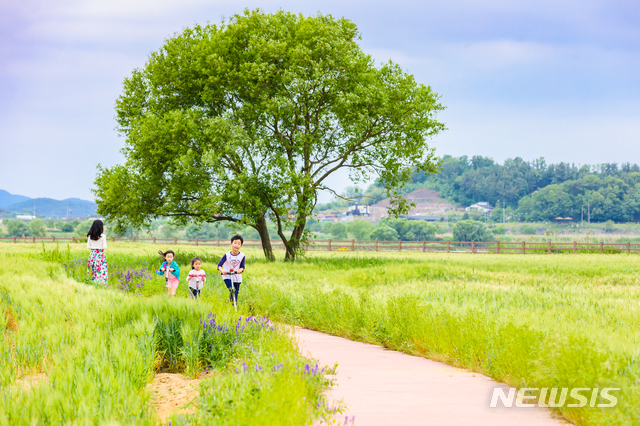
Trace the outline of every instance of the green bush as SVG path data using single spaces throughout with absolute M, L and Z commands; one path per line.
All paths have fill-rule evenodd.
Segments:
M 457 222 L 453 229 L 453 237 L 455 241 L 466 241 L 464 242 L 472 241 L 481 242 L 492 241 L 494 238 L 492 234 L 486 226 L 481 222 L 469 220 L 462 220 Z
M 33 235 L 32 229 L 25 223 L 19 220 L 10 220 L 6 222 L 7 230 L 7 235 L 13 237 L 29 237 Z
M 520 228 L 520 234 L 525 235 L 537 235 L 537 231 L 534 227 L 527 225 L 525 225 Z
M 614 232 L 616 228 L 614 222 L 611 220 L 607 220 L 605 224 L 605 232 L 610 233 Z
M 394 229 L 386 225 L 382 225 L 377 228 L 371 233 L 371 240 L 390 241 L 396 241 L 399 239 L 398 232 Z

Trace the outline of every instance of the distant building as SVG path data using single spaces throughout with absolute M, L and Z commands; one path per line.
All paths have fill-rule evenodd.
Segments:
M 347 215 L 356 216 L 370 216 L 369 206 L 367 205 L 363 205 L 355 204 L 357 205 L 350 206 L 347 211 L 346 213 Z
M 31 220 L 36 219 L 36 216 L 30 215 L 17 215 L 16 218 L 20 220 Z
M 477 210 L 478 212 L 485 213 L 489 213 L 496 208 L 492 206 L 490 206 L 488 202 L 478 202 L 464 209 L 468 212 L 472 210 Z

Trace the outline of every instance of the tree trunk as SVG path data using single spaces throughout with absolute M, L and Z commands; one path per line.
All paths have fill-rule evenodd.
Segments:
M 291 236 L 287 242 L 286 238 L 282 234 L 281 237 L 285 245 L 286 250 L 285 261 L 294 262 L 296 258 L 296 254 L 300 249 L 301 244 L 301 240 L 303 235 L 306 223 L 305 219 L 303 225 L 296 225 L 293 230 Z
M 261 241 L 262 248 L 266 259 L 272 262 L 276 260 L 273 251 L 271 243 L 266 220 L 264 216 L 260 216 L 256 221 L 255 229 L 258 231 Z

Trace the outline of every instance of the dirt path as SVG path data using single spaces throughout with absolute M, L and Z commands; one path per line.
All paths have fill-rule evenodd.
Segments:
M 509 389 L 506 385 L 500 384 L 487 377 L 427 359 L 387 350 L 379 346 L 357 342 L 296 327 L 295 332 L 303 355 L 317 359 L 323 365 L 333 366 L 337 362 L 337 385 L 329 394 L 330 401 L 343 400 L 348 406 L 347 414 L 350 420 L 355 415 L 355 426 L 395 425 L 428 425 L 449 426 L 458 425 L 497 426 L 506 425 L 528 426 L 558 425 L 567 423 L 552 418 L 550 411 L 539 408 L 505 408 L 499 403 L 499 408 L 489 408 L 493 389 L 498 386 Z M 345 421 L 343 416 L 338 419 L 340 424 Z

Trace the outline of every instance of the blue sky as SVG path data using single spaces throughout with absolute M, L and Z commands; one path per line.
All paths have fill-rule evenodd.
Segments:
M 432 141 L 439 155 L 486 155 L 498 161 L 518 156 L 528 160 L 544 156 L 548 162 L 640 162 L 640 6 L 634 1 L 399 1 L 389 2 L 371 1 L 202 1 L 198 0 L 78 1 L 10 0 L 0 3 L 0 189 L 32 197 L 92 199 L 91 189 L 97 163 L 110 166 L 123 161 L 120 151 L 124 141 L 115 133 L 114 104 L 121 90 L 122 81 L 171 35 L 192 24 L 218 23 L 222 17 L 259 7 L 266 11 L 286 10 L 308 14 L 321 13 L 347 17 L 357 24 L 362 34 L 361 47 L 379 61 L 394 60 L 441 95 L 447 110 L 440 115 L 449 130 Z M 337 191 L 347 186 L 343 175 L 332 180 Z

